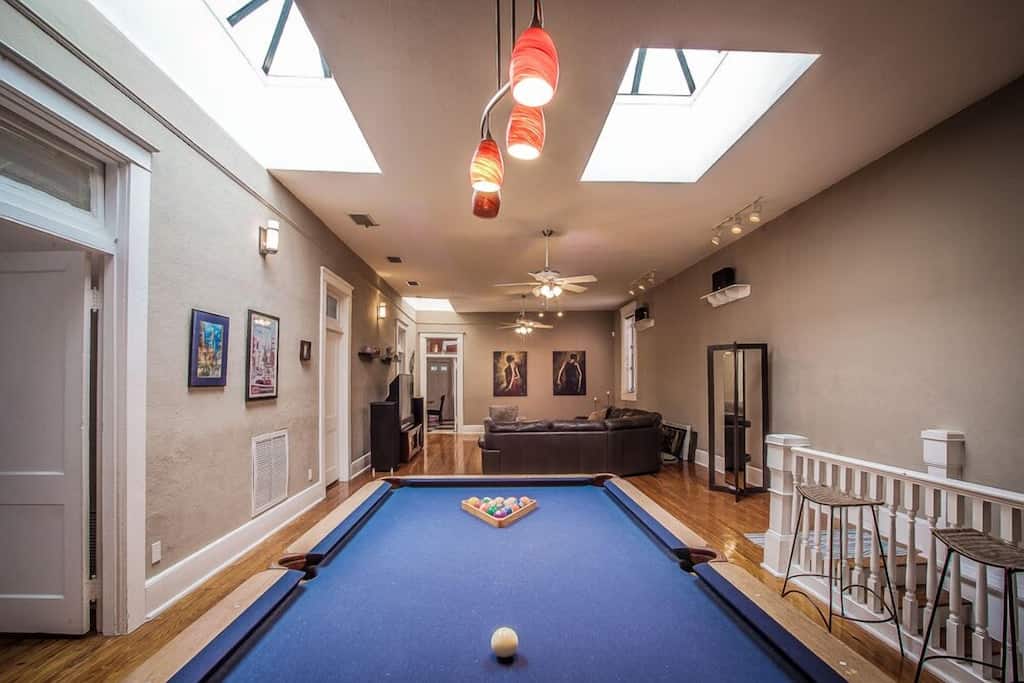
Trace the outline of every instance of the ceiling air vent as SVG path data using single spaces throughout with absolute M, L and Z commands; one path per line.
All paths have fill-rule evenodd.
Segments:
M 413 280 L 411 280 L 406 282 L 408 286 L 416 287 L 420 286 L 420 282 Z
M 369 214 L 357 213 L 350 213 L 349 216 L 354 223 L 368 229 L 374 227 L 379 227 L 379 225 Z
M 399 256 L 386 256 L 387 260 L 391 263 L 402 263 L 403 261 L 401 257 Z

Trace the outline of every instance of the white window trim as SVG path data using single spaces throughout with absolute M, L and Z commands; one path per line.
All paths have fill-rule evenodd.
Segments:
M 628 391 L 628 381 L 627 358 L 628 353 L 627 342 L 626 326 L 635 324 L 631 316 L 635 315 L 637 307 L 636 301 L 632 301 L 619 309 L 620 335 L 620 399 L 624 401 L 636 401 L 638 386 L 638 361 L 639 355 L 636 343 L 636 331 L 634 326 L 632 336 L 634 348 L 633 361 L 633 391 Z
M 409 324 L 399 317 L 396 317 L 395 324 L 395 353 L 398 357 L 397 374 L 406 373 L 408 360 L 409 332 Z M 402 342 L 403 332 L 405 337 L 405 343 Z
M 99 629 L 107 635 L 129 632 L 144 623 L 146 616 L 146 443 L 150 182 L 151 154 L 157 150 L 111 124 L 51 84 L 47 77 L 30 71 L 0 55 L 0 105 L 54 133 L 83 154 L 106 164 L 102 218 L 109 231 L 109 239 L 99 239 L 22 202 L 12 193 L 7 204 L 0 202 L 0 211 L 13 220 L 106 254 L 103 265 L 100 343 L 101 367 L 99 404 L 100 438 L 99 464 L 100 584 L 98 596 Z

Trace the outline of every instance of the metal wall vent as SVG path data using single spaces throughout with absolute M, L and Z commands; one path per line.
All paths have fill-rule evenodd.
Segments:
M 420 286 L 420 285 L 419 281 L 411 280 L 406 282 L 408 286 L 416 287 Z
M 399 256 L 386 256 L 387 260 L 391 263 L 402 263 L 403 259 Z
M 361 213 L 350 213 L 349 216 L 352 221 L 357 225 L 359 225 L 365 228 L 379 227 L 379 224 L 369 214 Z
M 288 459 L 288 430 L 274 432 L 252 437 L 252 515 L 255 516 L 281 502 L 287 497 L 289 464 Z

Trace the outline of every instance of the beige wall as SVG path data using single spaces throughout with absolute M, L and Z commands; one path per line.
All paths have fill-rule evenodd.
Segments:
M 1024 232 L 1021 228 L 1024 193 L 1024 80 L 1019 80 L 656 288 L 649 300 L 656 327 L 640 334 L 640 404 L 663 412 L 667 418 L 697 425 L 701 448 L 706 448 L 706 345 L 736 340 L 769 343 L 773 409 L 772 431 L 808 435 L 815 447 L 855 457 L 922 469 L 920 430 L 931 427 L 960 429 L 967 433 L 967 480 L 1024 490 L 1024 472 L 1018 428 L 1024 419 L 1024 366 L 1019 359 L 1024 337 L 1024 266 Z M 752 284 L 751 298 L 714 309 L 697 298 L 709 291 L 712 271 L 727 265 L 735 266 L 739 281 Z
M 418 317 L 418 331 L 425 334 L 432 332 L 464 332 L 466 336 L 464 390 L 464 424 L 479 426 L 487 415 L 489 405 L 519 405 L 521 416 L 531 418 L 568 418 L 589 413 L 593 408 L 593 397 L 598 396 L 601 404 L 605 404 L 605 393 L 613 388 L 612 337 L 613 315 L 606 312 L 570 312 L 560 319 L 550 316 L 546 320 L 554 324 L 554 329 L 536 331 L 525 340 L 511 330 L 498 330 L 499 326 L 515 318 L 515 313 L 480 313 L 452 314 L 419 312 Z M 492 379 L 493 352 L 499 350 L 528 351 L 528 396 L 522 398 L 494 397 Z M 588 396 L 553 396 L 552 355 L 556 351 L 586 350 Z M 423 360 L 417 358 L 417 369 Z
M 351 451 L 356 458 L 369 450 L 368 403 L 384 397 L 391 368 L 382 362 L 363 363 L 354 355 L 360 345 L 394 345 L 399 298 L 377 275 L 170 82 L 83 0 L 40 0 L 31 4 L 35 10 L 270 204 L 273 211 L 242 186 L 9 7 L 0 2 L 0 41 L 77 93 L 93 107 L 159 148 L 153 159 L 150 241 L 147 461 L 147 544 L 162 540 L 163 560 L 155 567 L 145 561 L 151 576 L 250 520 L 250 438 L 255 434 L 287 428 L 290 436 L 290 495 L 308 487 L 307 468 L 319 476 L 316 440 L 319 268 L 325 265 L 354 286 Z M 231 317 L 227 388 L 187 389 L 189 315 L 193 306 Z M 250 307 L 281 318 L 280 397 L 274 401 L 244 402 L 246 312 Z M 281 252 L 264 260 L 257 252 L 257 226 L 277 212 L 282 220 Z M 302 365 L 297 358 L 300 338 L 314 341 L 313 360 Z M 381 300 L 389 301 L 389 319 L 378 322 L 375 305 Z

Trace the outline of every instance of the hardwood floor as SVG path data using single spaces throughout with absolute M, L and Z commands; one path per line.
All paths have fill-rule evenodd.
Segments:
M 0 636 L 0 681 L 76 681 L 119 680 L 251 575 L 273 564 L 293 540 L 370 479 L 369 472 L 348 483 L 331 486 L 325 499 L 156 618 L 127 636 L 109 637 L 94 634 L 68 638 L 11 636 Z M 690 465 L 665 467 L 659 474 L 633 477 L 629 480 L 693 530 L 705 538 L 709 545 L 768 585 L 778 589 L 782 582 L 760 568 L 762 550 L 743 535 L 766 529 L 768 516 L 768 496 L 760 495 L 735 503 L 731 495 L 707 491 L 705 469 Z M 474 436 L 430 433 L 424 453 L 396 474 L 481 474 L 480 452 Z M 895 654 L 856 627 L 839 622 L 833 633 L 877 666 L 892 673 L 900 681 L 913 681 L 914 667 L 908 660 L 900 662 Z M 819 625 L 818 617 L 810 606 L 798 599 L 794 603 Z

